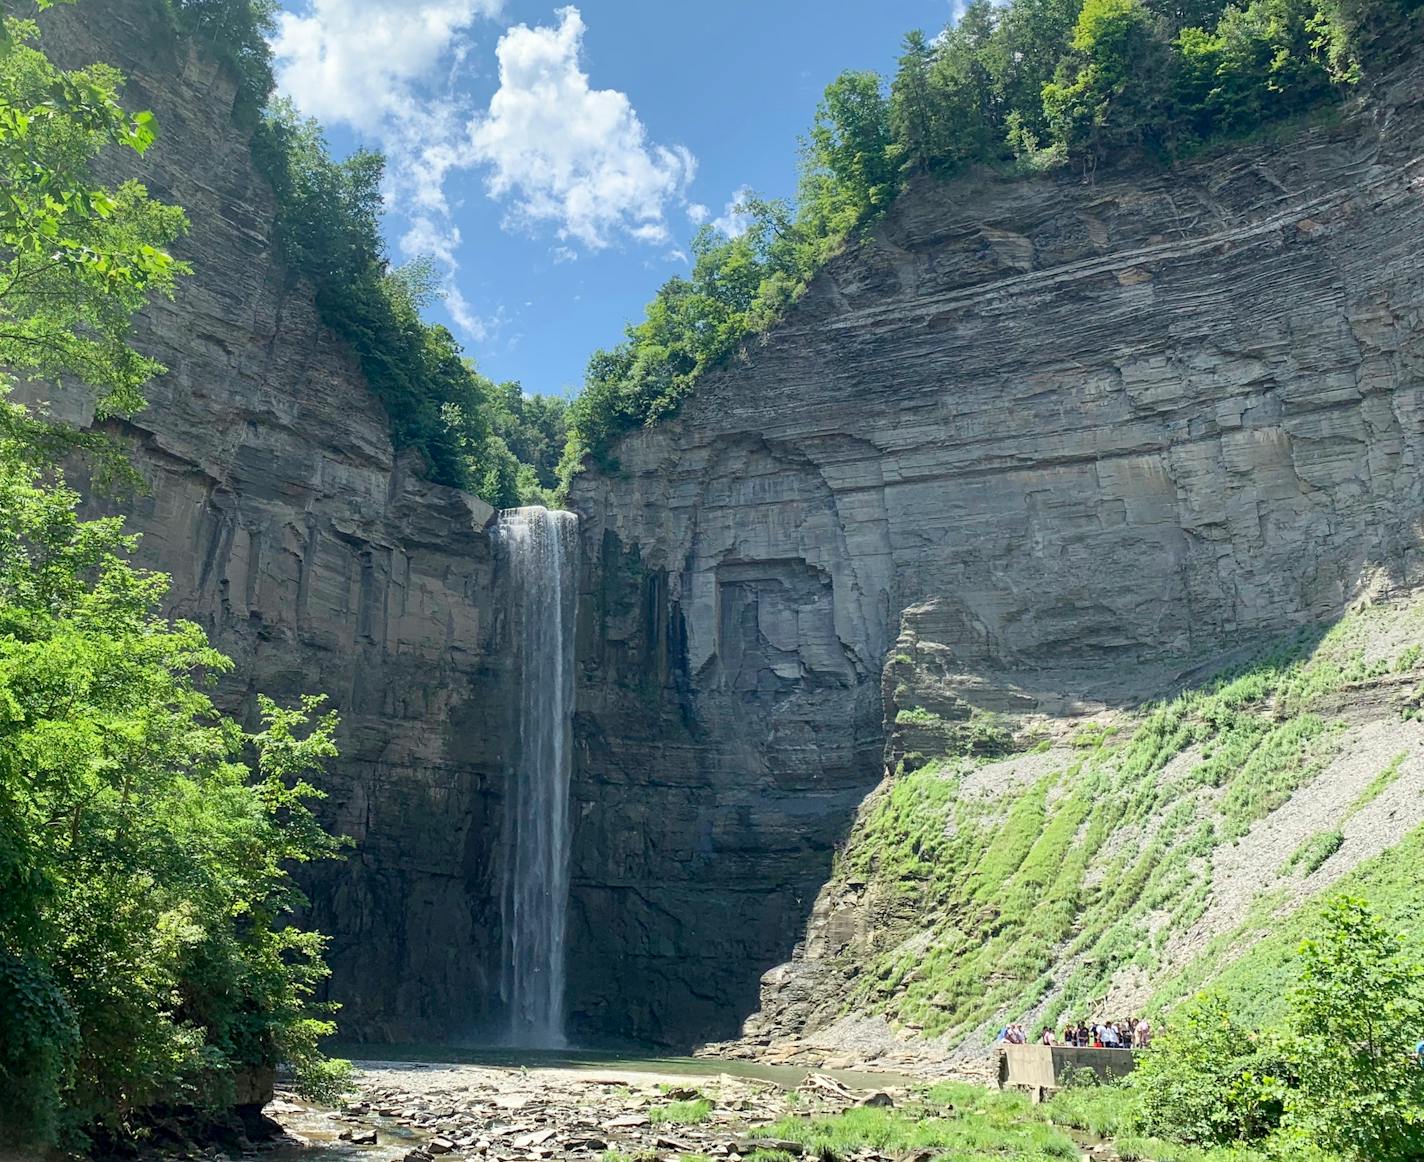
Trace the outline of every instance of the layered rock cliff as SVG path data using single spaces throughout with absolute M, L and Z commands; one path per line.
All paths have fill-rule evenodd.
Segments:
M 832 263 L 782 324 L 700 385 L 676 419 L 622 440 L 617 471 L 590 471 L 575 484 L 589 568 L 582 597 L 574 908 L 572 1008 L 587 1027 L 617 1026 L 669 1042 L 732 1032 L 757 1005 L 756 976 L 791 955 L 855 802 L 880 780 L 887 721 L 920 719 L 963 753 L 995 714 L 1021 733 L 1135 702 L 1261 635 L 1335 618 L 1359 593 L 1412 587 L 1420 573 L 1424 267 L 1424 74 L 1412 64 L 1335 121 L 1168 170 L 923 182 L 903 196 L 871 237 Z M 902 732 L 891 760 L 923 743 Z
M 922 182 L 866 240 L 835 261 L 780 326 L 702 384 L 679 417 L 621 442 L 618 472 L 587 472 L 574 490 L 582 525 L 569 1002 L 577 1032 L 683 1043 L 735 1033 L 759 1004 L 758 978 L 799 951 L 796 967 L 770 977 L 762 1030 L 831 1021 L 845 948 L 879 951 L 848 880 L 815 903 L 860 804 L 891 764 L 929 752 L 997 747 L 1002 736 L 1062 738 L 1083 715 L 1104 715 L 1205 671 L 1242 644 L 1290 627 L 1332 620 L 1361 593 L 1408 590 L 1418 582 L 1424 279 L 1424 83 L 1413 65 L 1330 125 L 1219 154 L 1176 170 Z M 487 506 L 428 482 L 392 452 L 385 413 L 274 250 L 272 194 L 253 166 L 225 70 L 176 38 L 146 0 L 92 0 L 46 16 L 46 47 L 69 63 L 108 59 L 129 73 L 128 103 L 156 111 L 164 136 L 143 164 L 153 192 L 188 208 L 194 231 L 181 247 L 197 274 L 143 319 L 139 344 L 171 368 L 150 390 L 151 407 L 123 429 L 150 489 L 118 504 L 143 536 L 140 560 L 174 575 L 173 612 L 200 622 L 238 663 L 221 702 L 250 716 L 253 695 L 327 691 L 344 720 L 325 818 L 358 842 L 349 860 L 309 875 L 313 920 L 332 935 L 333 990 L 349 1038 L 459 1038 L 488 1025 L 498 1007 L 498 855 L 513 685 Z
M 291 279 L 273 243 L 273 195 L 249 156 L 248 135 L 234 119 L 235 79 L 215 61 L 174 35 L 158 5 L 141 0 L 87 0 L 81 7 L 47 13 L 43 47 L 64 64 L 106 60 L 126 72 L 125 104 L 155 111 L 162 135 L 140 166 L 151 193 L 186 208 L 193 228 L 177 249 L 195 268 L 174 302 L 156 305 L 142 317 L 135 344 L 170 368 L 148 388 L 150 406 L 122 429 L 147 484 L 146 494 L 113 502 L 141 535 L 140 562 L 172 574 L 171 613 L 200 622 L 237 666 L 218 694 L 223 707 L 251 717 L 255 691 L 289 702 L 306 692 L 325 692 L 341 716 L 340 757 L 325 781 L 324 819 L 357 842 L 347 861 L 306 874 L 314 922 L 331 936 L 332 996 L 343 1004 L 342 1033 L 351 1038 L 459 1036 L 476 1029 L 498 1005 L 497 839 L 509 677 L 499 636 L 496 566 L 485 527 L 492 510 L 476 498 L 424 482 L 415 465 L 394 456 L 382 406 L 366 385 L 352 354 L 321 325 L 310 290 Z M 54 409 L 73 416 L 74 400 L 59 396 Z

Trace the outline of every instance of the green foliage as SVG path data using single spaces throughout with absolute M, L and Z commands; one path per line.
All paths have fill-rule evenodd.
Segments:
M 70 374 L 94 388 L 99 415 L 128 414 L 142 406 L 141 386 L 162 368 L 128 346 L 132 314 L 154 295 L 171 295 L 176 277 L 188 269 L 163 249 L 187 228 L 182 210 L 153 201 L 137 181 L 109 188 L 92 180 L 90 166 L 105 147 L 115 146 L 143 154 L 154 140 L 154 120 L 148 113 L 127 114 L 115 99 L 120 75 L 102 64 L 70 72 L 58 70 L 32 45 L 34 26 L 6 19 L 7 39 L 0 47 L 0 167 L 5 195 L 0 200 L 0 366 L 31 379 L 49 382 Z
M 1407 752 L 1400 752 L 1393 757 L 1390 762 L 1371 782 L 1351 804 L 1345 814 L 1342 821 L 1347 821 L 1374 802 L 1381 794 L 1400 777 L 1402 764 L 1407 757 Z
M 567 401 L 559 397 L 524 394 L 518 382 L 507 382 L 493 386 L 489 396 L 495 437 L 504 443 L 515 466 L 515 482 L 519 503 L 527 505 L 538 504 L 553 507 L 559 483 L 558 468 L 568 436 Z
M 654 1124 L 692 1125 L 709 1121 L 714 1106 L 710 1100 L 702 1098 L 671 1102 L 667 1105 L 653 1108 L 649 1111 L 650 1121 Z
M 941 1084 L 919 1101 L 899 1108 L 854 1108 L 833 1116 L 782 1119 L 766 1129 L 768 1137 L 802 1144 L 806 1156 L 837 1162 L 868 1149 L 887 1156 L 902 1156 L 918 1150 L 944 1151 L 944 1156 L 971 1162 L 1008 1158 L 1031 1162 L 1080 1158 L 1077 1147 L 1066 1134 L 1033 1115 L 1027 1099 L 1018 1094 L 992 1094 L 971 1085 Z
M 59 453 L 86 440 L 59 431 L 5 400 L 6 380 L 0 381 L 0 1012 L 0 1145 L 46 1145 L 92 1128 L 119 1131 L 150 1102 L 219 1103 L 229 1096 L 235 1070 L 288 1060 L 302 1076 L 331 1081 L 340 1070 L 320 1056 L 316 1041 L 332 1028 L 310 998 L 324 974 L 321 936 L 293 929 L 286 918 L 301 901 L 287 873 L 292 863 L 333 854 L 337 845 L 316 824 L 307 805 L 317 794 L 308 779 L 334 751 L 331 715 L 313 721 L 319 699 L 289 711 L 260 700 L 261 731 L 252 735 L 218 714 L 197 679 L 230 668 L 195 625 L 158 616 L 167 580 L 128 564 L 133 542 L 117 519 L 79 520 L 79 498 L 58 470 Z M 136 182 L 108 190 L 90 176 L 91 163 L 107 145 L 142 153 L 154 137 L 151 117 L 126 114 L 114 98 L 118 75 L 102 67 L 62 74 L 31 46 L 32 28 L 10 21 L 0 52 L 0 339 L 0 363 L 58 391 L 77 381 L 93 387 L 99 414 L 127 414 L 141 405 L 143 383 L 160 368 L 128 347 L 130 317 L 152 296 L 170 293 L 183 267 L 162 249 L 185 225 L 181 211 L 151 201 Z
M 1222 989 L 1199 996 L 1179 1010 L 1131 1079 L 1139 1099 L 1134 1121 L 1147 1131 L 1189 1142 L 1264 1142 L 1274 1156 L 1289 1157 L 1324 1156 L 1380 1162 L 1405 1162 L 1424 1153 L 1424 1074 L 1410 1053 L 1418 1030 L 1424 1027 L 1424 967 L 1361 898 L 1331 897 L 1320 915 L 1324 933 L 1300 945 L 1298 981 L 1289 998 L 1282 1028 L 1263 1034 L 1246 1028 L 1231 995 Z
M 1301 944 L 1300 984 L 1292 996 L 1292 1056 L 1299 1079 L 1285 1097 L 1285 1133 L 1288 1141 L 1318 1144 L 1345 1157 L 1374 1162 L 1404 1162 L 1424 1156 L 1424 1071 L 1412 1057 L 1413 1044 L 1424 1029 L 1424 968 L 1361 898 L 1336 897 L 1326 906 L 1324 934 Z
M 1306 876 L 1312 874 L 1343 846 L 1344 836 L 1338 829 L 1314 835 L 1305 841 L 1301 845 L 1289 858 L 1282 867 L 1283 872 L 1299 870 L 1301 875 Z
M 307 804 L 318 795 L 308 779 L 334 752 L 332 715 L 313 720 L 318 698 L 289 711 L 262 700 L 263 729 L 251 736 L 217 713 L 193 676 L 230 668 L 194 624 L 166 622 L 155 613 L 167 580 L 126 563 L 133 544 L 116 519 L 81 521 L 74 515 L 80 498 L 19 439 L 0 438 L 0 943 L 7 989 L 29 999 L 3 1031 L 4 1083 L 19 1095 L 0 1107 L 0 1137 L 23 1140 L 53 1138 L 57 1109 L 71 1128 L 117 1121 L 157 1099 L 221 1102 L 231 1070 L 283 1060 L 320 1068 L 316 1040 L 331 1029 L 309 1000 L 323 975 L 321 936 L 297 931 L 284 919 L 301 901 L 286 871 L 293 863 L 332 855 L 337 846 L 315 823 Z
M 1140 1097 L 1136 1122 L 1149 1133 L 1191 1142 L 1224 1144 L 1237 1141 L 1258 1141 L 1279 1128 L 1284 1108 L 1284 1092 L 1292 1077 L 1292 1065 L 1275 1038 L 1267 1038 L 1241 1024 L 1228 1000 L 1217 994 L 1203 994 L 1175 1012 L 1170 1026 L 1157 1039 L 1152 1052 L 1143 1055 L 1131 1080 Z

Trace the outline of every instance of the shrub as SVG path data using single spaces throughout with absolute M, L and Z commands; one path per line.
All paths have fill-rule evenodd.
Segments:
M 1299 983 L 1291 993 L 1289 1018 L 1281 1032 L 1263 1034 L 1245 1029 L 1235 1018 L 1230 1000 L 1222 994 L 1203 994 L 1184 1006 L 1139 1065 L 1130 1082 L 1139 1099 L 1135 1119 L 1146 1132 L 1187 1142 L 1223 1144 L 1267 1140 L 1272 1152 L 1291 1157 L 1326 1155 L 1371 1162 L 1404 1162 L 1424 1156 L 1424 1074 L 1408 1052 L 1424 1022 L 1424 970 L 1361 900 L 1340 896 L 1326 904 L 1323 934 L 1300 945 Z

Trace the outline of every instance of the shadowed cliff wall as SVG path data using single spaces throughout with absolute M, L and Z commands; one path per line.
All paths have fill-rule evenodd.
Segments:
M 172 36 L 157 5 L 144 0 L 88 0 L 46 15 L 44 48 L 64 64 L 109 61 L 127 73 L 126 105 L 155 111 L 161 136 L 140 167 L 153 194 L 186 207 L 193 229 L 176 250 L 195 267 L 172 304 L 160 303 L 142 316 L 136 345 L 170 367 L 148 390 L 150 406 L 124 430 L 150 491 L 116 505 L 143 536 L 138 560 L 173 575 L 171 613 L 200 622 L 237 666 L 218 694 L 223 707 L 250 717 L 255 691 L 289 702 L 305 692 L 325 692 L 341 716 L 340 757 L 325 780 L 324 821 L 357 842 L 347 861 L 305 871 L 313 923 L 331 935 L 332 997 L 342 1002 L 341 1025 L 347 1038 L 419 1038 L 462 1034 L 489 1018 L 498 984 L 497 830 L 505 743 L 505 674 L 485 503 L 428 482 L 392 454 L 387 417 L 348 349 L 320 324 L 309 289 L 292 281 L 274 248 L 272 191 L 251 162 L 247 134 L 233 121 L 234 80 L 222 67 Z

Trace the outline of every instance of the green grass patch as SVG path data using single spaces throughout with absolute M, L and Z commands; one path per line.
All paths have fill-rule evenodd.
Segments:
M 1028 1099 L 1012 1094 L 996 1094 L 970 1086 L 937 1086 L 928 1100 L 901 1108 L 855 1108 L 837 1116 L 784 1118 L 765 1130 L 767 1137 L 800 1143 L 808 1154 L 830 1162 L 845 1159 L 866 1148 L 896 1157 L 917 1149 L 943 1150 L 951 1158 L 965 1161 L 1014 1159 L 1023 1162 L 1045 1162 L 1052 1159 L 1078 1159 L 1081 1155 L 1071 1137 L 1041 1118 L 1031 1117 Z
M 1309 876 L 1327 861 L 1344 844 L 1344 836 L 1338 829 L 1327 832 L 1315 834 L 1301 844 L 1282 867 L 1283 873 L 1298 871 L 1301 876 Z
M 1206 1150 L 1129 1135 L 1132 1093 L 1125 1085 L 1095 1086 L 1063 1090 L 1046 1104 L 1033 1106 L 1025 1094 L 987 1090 L 959 1083 L 943 1083 L 909 1100 L 901 1108 L 852 1109 L 835 1116 L 783 1118 L 757 1135 L 800 1144 L 806 1157 L 828 1162 L 842 1162 L 865 1150 L 895 1157 L 923 1149 L 939 1151 L 944 1162 L 1044 1162 L 1060 1159 L 1082 1159 L 1083 1151 L 1073 1132 L 1111 1139 L 1119 1157 L 1166 1162 L 1264 1162 L 1264 1156 L 1247 1150 Z M 781 1152 L 761 1152 L 751 1156 L 761 1162 L 786 1162 L 789 1156 Z
M 703 1123 L 710 1119 L 714 1103 L 704 1097 L 674 1102 L 667 1105 L 650 1109 L 649 1118 L 653 1124 L 669 1124 L 690 1125 Z
M 1368 806 L 1399 778 L 1402 765 L 1407 756 L 1407 752 L 1400 752 L 1393 757 L 1390 762 L 1371 782 L 1351 804 L 1341 822 L 1347 821 Z
M 900 928 L 905 945 L 887 935 L 856 978 L 845 1011 L 878 1011 L 933 1035 L 965 1036 L 1023 1017 L 1048 1000 L 1035 1016 L 1035 1026 L 1087 1015 L 1105 996 L 1113 976 L 1130 966 L 1158 978 L 1168 937 L 1197 921 L 1210 903 L 1210 867 L 1217 849 L 1239 839 L 1321 773 L 1338 753 L 1344 729 L 1322 711 L 1324 696 L 1393 672 L 1400 662 L 1367 653 L 1368 619 L 1416 613 L 1378 606 L 1344 618 L 1328 630 L 1301 630 L 1251 665 L 1153 706 L 1124 723 L 1079 727 L 1065 760 L 1032 783 L 995 796 L 961 796 L 963 777 L 989 759 L 957 748 L 897 777 L 861 819 L 838 863 L 838 874 L 864 880 L 881 900 L 917 922 Z M 1296 854 L 1291 869 L 1318 867 L 1329 854 L 1330 837 L 1317 837 L 1312 848 Z M 1394 762 L 1360 798 L 1377 796 L 1399 773 Z M 1216 942 L 1215 955 L 1231 955 L 1230 942 Z

